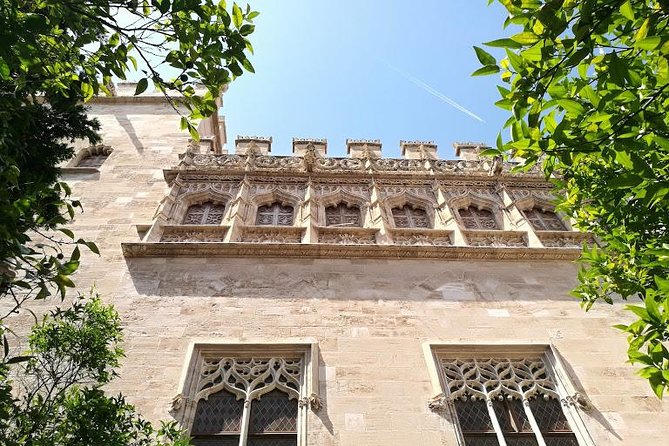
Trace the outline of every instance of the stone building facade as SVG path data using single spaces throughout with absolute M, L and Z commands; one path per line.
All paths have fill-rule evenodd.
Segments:
M 127 356 L 111 391 L 121 390 L 150 420 L 177 418 L 201 445 L 407 445 L 662 445 L 669 434 L 669 406 L 656 399 L 626 361 L 626 339 L 610 326 L 628 317 L 620 306 L 596 308 L 585 314 L 568 294 L 575 283 L 579 246 L 591 238 L 572 229 L 569 220 L 553 210 L 551 188 L 537 172 L 513 173 L 510 165 L 480 158 L 477 144 L 457 144 L 458 160 L 439 159 L 434 143 L 401 141 L 402 159 L 383 158 L 380 141 L 347 141 L 348 157 L 328 157 L 326 140 L 294 139 L 292 156 L 271 156 L 271 138 L 239 138 L 227 154 L 223 121 L 202 123 L 203 141 L 193 144 L 178 129 L 179 117 L 162 97 L 125 97 L 121 87 L 119 96 L 94 100 L 90 110 L 101 122 L 105 145 L 83 149 L 63 172 L 85 209 L 72 226 L 78 234 L 97 241 L 102 257 L 88 256 L 78 276 L 79 286 L 93 285 L 122 314 Z

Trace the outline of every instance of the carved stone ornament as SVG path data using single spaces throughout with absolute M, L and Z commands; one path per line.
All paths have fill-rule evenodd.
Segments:
M 593 238 L 591 234 L 572 231 L 534 231 L 539 238 L 544 247 L 567 248 L 581 247 L 584 242 L 589 244 L 593 243 Z
M 376 244 L 376 234 L 379 230 L 375 228 L 358 228 L 336 227 L 318 227 L 318 242 L 326 244 L 351 245 L 372 245 Z
M 462 232 L 466 239 L 469 246 L 484 247 L 522 247 L 527 246 L 526 233 L 517 231 L 483 230 L 463 230 Z
M 374 171 L 383 172 L 407 172 L 425 171 L 425 161 L 418 159 L 401 159 L 379 158 L 371 160 L 371 167 Z
M 517 359 L 496 358 L 492 359 L 470 359 L 466 360 L 456 359 L 441 359 L 441 367 L 446 383 L 449 399 L 474 400 L 478 399 L 488 401 L 494 399 L 510 398 L 526 400 L 532 397 L 542 397 L 546 399 L 559 398 L 555 385 L 546 370 L 544 362 L 538 358 L 523 358 Z
M 245 227 L 242 232 L 241 241 L 249 243 L 268 243 L 291 244 L 301 243 L 303 228 L 297 227 L 281 227 L 259 226 L 254 227 Z
M 395 245 L 408 246 L 451 246 L 453 242 L 451 237 L 453 232 L 449 230 L 436 230 L 426 229 L 406 228 L 398 229 L 397 228 L 391 230 L 393 241 Z
M 204 361 L 196 388 L 196 394 L 192 401 L 196 402 L 201 399 L 207 399 L 210 395 L 222 390 L 226 390 L 244 401 L 249 402 L 274 389 L 278 389 L 288 394 L 289 398 L 299 398 L 302 363 L 302 359 L 296 358 L 223 358 L 215 360 Z
M 448 398 L 442 393 L 441 393 L 431 398 L 428 402 L 428 408 L 432 411 L 436 413 L 442 413 L 448 410 L 449 402 Z
M 224 241 L 227 228 L 223 227 L 220 227 L 221 230 L 217 231 L 199 230 L 186 230 L 170 229 L 169 231 L 165 231 L 162 236 L 160 241 L 169 243 L 180 242 L 222 242 Z
M 313 393 L 311 395 L 303 397 L 298 400 L 298 407 L 307 407 L 314 411 L 319 411 L 322 407 L 322 400 L 317 394 Z

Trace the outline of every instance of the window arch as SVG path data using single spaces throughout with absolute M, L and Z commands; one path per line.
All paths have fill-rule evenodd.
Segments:
M 395 207 L 391 209 L 394 223 L 396 228 L 429 228 L 430 226 L 429 218 L 427 213 L 424 209 L 407 205 L 400 207 Z
M 565 231 L 567 229 L 563 222 L 555 212 L 549 211 L 545 211 L 534 206 L 533 208 L 522 211 L 534 230 L 545 231 Z
M 293 223 L 294 208 L 289 205 L 283 205 L 279 202 L 275 202 L 268 205 L 259 206 L 257 210 L 256 219 L 256 225 L 266 225 L 287 226 L 291 226 Z
M 344 203 L 339 203 L 339 204 L 326 207 L 325 210 L 326 222 L 326 226 L 361 227 L 361 212 L 359 206 L 348 206 Z
M 460 218 L 465 229 L 494 230 L 500 229 L 493 212 L 487 209 L 480 209 L 471 205 L 458 211 Z
M 200 225 L 211 224 L 219 224 L 222 222 L 225 210 L 225 205 L 209 201 L 202 203 L 189 206 L 183 221 L 184 224 Z

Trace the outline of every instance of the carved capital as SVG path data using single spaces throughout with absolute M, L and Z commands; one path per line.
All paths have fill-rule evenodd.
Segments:
M 442 393 L 441 393 L 431 398 L 428 402 L 428 408 L 433 412 L 437 413 L 441 413 L 445 412 L 448 408 L 449 401 L 447 397 Z
M 319 411 L 322 407 L 322 400 L 317 394 L 313 393 L 311 395 L 303 397 L 298 400 L 298 407 L 307 407 L 314 411 Z

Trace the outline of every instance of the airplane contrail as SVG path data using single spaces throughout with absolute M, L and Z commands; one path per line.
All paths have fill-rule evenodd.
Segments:
M 479 121 L 485 123 L 483 119 L 474 113 L 459 104 L 453 100 L 416 77 L 407 72 L 401 70 L 386 61 L 381 61 L 386 65 L 406 79 L 425 91 L 434 96 L 458 110 Z

